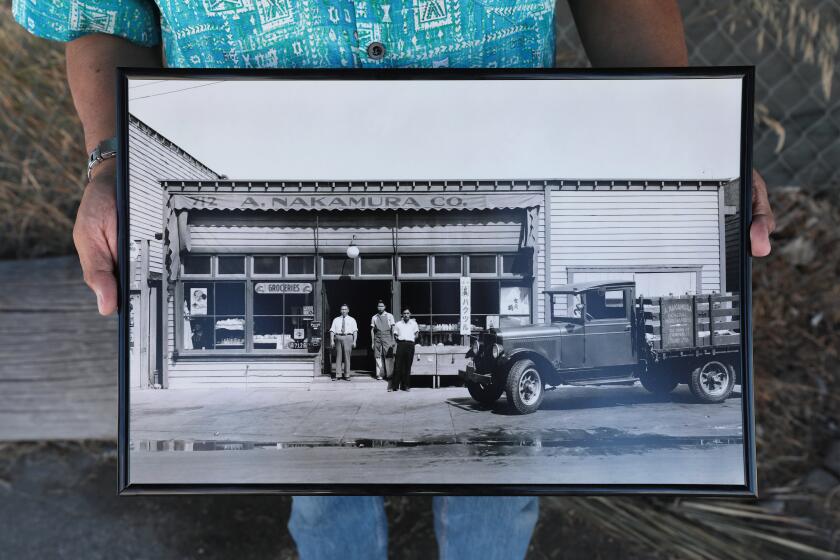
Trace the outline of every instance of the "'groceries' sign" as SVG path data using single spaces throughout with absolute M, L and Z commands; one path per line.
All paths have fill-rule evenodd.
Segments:
M 255 284 L 255 292 L 258 294 L 307 294 L 313 292 L 312 283 L 294 282 L 262 282 Z

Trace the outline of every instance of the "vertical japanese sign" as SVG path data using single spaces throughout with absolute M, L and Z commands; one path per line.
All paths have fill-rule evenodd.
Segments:
M 468 277 L 460 277 L 460 335 L 471 335 L 471 279 Z

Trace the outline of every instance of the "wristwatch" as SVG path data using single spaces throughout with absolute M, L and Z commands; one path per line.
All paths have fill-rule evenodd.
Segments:
M 87 173 L 87 178 L 90 182 L 93 169 L 103 161 L 115 157 L 117 152 L 117 141 L 116 137 L 111 137 L 99 143 L 90 153 L 88 158 Z

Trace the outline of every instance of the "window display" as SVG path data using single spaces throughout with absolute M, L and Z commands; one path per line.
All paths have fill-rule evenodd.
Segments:
M 306 319 L 311 321 L 312 315 L 307 316 L 303 313 L 312 309 L 313 294 L 311 290 L 306 294 L 294 293 L 261 293 L 256 288 L 253 297 L 253 350 L 306 349 L 307 345 L 306 334 Z M 294 337 L 296 329 L 298 337 Z
M 183 282 L 184 312 L 184 330 L 183 343 L 186 350 L 245 349 L 245 282 Z
M 282 256 L 252 256 L 253 267 L 250 275 L 246 274 L 246 256 L 203 256 L 185 259 L 185 271 L 214 271 L 212 264 L 215 258 L 215 273 L 214 277 L 239 276 L 246 278 L 241 281 L 206 279 L 187 279 L 180 284 L 183 303 L 180 341 L 182 351 L 201 350 L 211 351 L 236 350 L 245 352 L 279 350 L 307 350 L 309 326 L 314 317 L 313 283 L 309 282 L 289 281 L 250 281 L 249 276 L 282 276 Z M 294 265 L 294 271 L 314 270 L 314 257 L 303 256 Z M 245 297 L 249 289 L 253 293 L 250 304 Z

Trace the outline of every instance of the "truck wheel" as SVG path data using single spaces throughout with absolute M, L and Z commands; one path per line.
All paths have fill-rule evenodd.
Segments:
M 665 372 L 664 368 L 653 368 L 644 370 L 641 374 L 639 378 L 642 385 L 646 390 L 654 394 L 663 396 L 672 392 L 678 386 L 678 381 L 673 376 Z
M 732 392 L 734 385 L 735 377 L 733 369 L 722 363 L 717 361 L 709 361 L 701 367 L 699 367 L 692 372 L 689 383 L 689 387 L 693 395 L 700 401 L 706 403 L 719 403 L 724 401 Z
M 508 403 L 518 414 L 527 414 L 535 412 L 539 407 L 544 397 L 545 391 L 544 383 L 540 373 L 533 361 L 524 358 L 514 363 L 509 372 L 505 389 Z
M 486 385 L 470 381 L 466 381 L 466 386 L 471 397 L 476 401 L 485 405 L 491 405 L 499 399 L 504 391 L 504 386 L 497 384 L 490 384 Z

